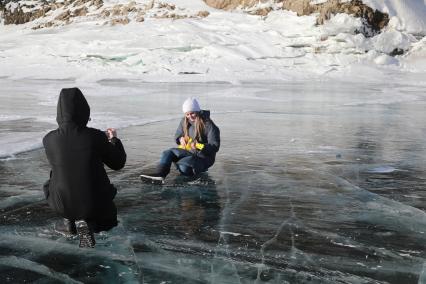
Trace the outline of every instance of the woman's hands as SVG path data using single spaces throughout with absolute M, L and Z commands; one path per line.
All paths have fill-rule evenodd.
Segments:
M 180 137 L 179 142 L 180 142 L 180 146 L 184 149 L 186 149 L 187 141 L 188 141 L 188 137 L 184 138 L 186 137 Z
M 179 141 L 180 143 L 181 148 L 189 150 L 189 149 L 194 150 L 196 150 L 196 141 L 191 141 L 193 140 L 188 137 L 180 137 Z
M 112 128 L 108 128 L 106 131 L 106 134 L 108 138 L 108 140 L 110 140 L 114 137 L 117 137 L 117 134 L 116 129 Z

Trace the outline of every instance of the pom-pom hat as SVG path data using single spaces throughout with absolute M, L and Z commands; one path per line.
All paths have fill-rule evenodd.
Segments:
M 183 113 L 192 112 L 200 112 L 201 110 L 201 109 L 198 102 L 195 98 L 191 97 L 190 97 L 186 99 L 182 106 Z

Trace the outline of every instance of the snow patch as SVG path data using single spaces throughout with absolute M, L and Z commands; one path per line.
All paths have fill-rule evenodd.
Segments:
M 374 60 L 375 63 L 379 65 L 398 65 L 399 63 L 399 61 L 395 58 L 385 54 L 384 54 L 377 56 Z
M 388 54 L 392 53 L 396 48 L 403 51 L 407 51 L 410 47 L 412 43 L 416 42 L 416 40 L 413 36 L 394 30 L 388 30 L 383 32 L 371 39 L 375 50 Z
M 333 17 L 322 26 L 323 32 L 329 36 L 332 35 L 336 35 L 340 33 L 346 33 L 353 34 L 363 26 L 363 24 L 361 20 L 361 18 L 356 18 L 350 15 L 341 13 L 342 14 L 338 14 Z

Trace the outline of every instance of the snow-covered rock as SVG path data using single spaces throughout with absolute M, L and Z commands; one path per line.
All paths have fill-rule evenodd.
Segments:
M 71 0 L 57 1 L 29 0 L 14 2 L 9 2 L 2 7 L 4 24 L 24 24 L 32 21 L 32 29 L 64 25 L 74 22 L 103 19 L 105 24 L 127 24 L 132 21 L 139 22 L 143 22 L 146 17 L 151 18 L 163 18 L 180 19 L 185 18 L 206 17 L 210 14 L 206 11 L 188 11 L 169 2 L 146 0 L 133 1 L 91 0 L 79 0 L 75 1 Z
M 253 6 L 266 5 L 268 4 L 276 7 L 278 4 L 281 9 L 289 10 L 295 12 L 300 16 L 315 14 L 318 14 L 317 23 L 322 24 L 336 14 L 343 13 L 362 18 L 363 22 L 366 27 L 358 30 L 368 36 L 372 35 L 386 26 L 389 20 L 388 15 L 366 5 L 360 0 L 344 1 L 346 0 L 322 0 L 318 1 L 308 0 L 281 0 L 269 1 L 226 0 L 203 0 L 210 6 L 220 9 L 229 9 L 242 8 L 252 10 Z
M 371 7 L 389 15 L 390 19 L 389 25 L 393 28 L 410 33 L 419 35 L 426 36 L 426 0 L 364 0 L 362 1 Z
M 402 53 L 408 50 L 410 47 L 416 40 L 413 36 L 394 30 L 390 29 L 381 33 L 373 38 L 372 40 L 375 50 L 388 54 L 393 54 Z
M 381 29 L 388 24 L 393 28 L 413 34 L 426 35 L 426 0 L 274 0 L 261 0 L 257 1 L 251 0 L 203 0 L 210 6 L 220 9 L 225 9 L 246 8 L 256 6 L 260 3 L 274 5 L 278 3 L 285 9 L 296 12 L 299 16 L 304 15 L 309 15 L 313 13 L 318 13 L 318 23 L 322 23 L 327 20 L 333 15 L 344 13 L 353 15 L 364 18 L 373 29 Z

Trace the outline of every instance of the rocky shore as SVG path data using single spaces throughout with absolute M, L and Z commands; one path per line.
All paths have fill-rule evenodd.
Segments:
M 78 20 L 78 18 L 85 17 L 89 19 L 100 19 L 104 20 L 104 24 L 109 24 L 113 25 L 120 24 L 127 24 L 132 21 L 143 22 L 145 17 L 158 18 L 170 18 L 175 19 L 201 17 L 205 17 L 210 14 L 206 11 L 199 11 L 195 14 L 184 9 L 179 8 L 174 5 L 157 1 L 150 1 L 145 4 L 141 4 L 134 1 L 130 1 L 126 4 L 106 5 L 103 0 L 73 0 L 57 1 L 36 0 L 32 1 L 22 1 L 14 2 L 10 1 L 0 6 L 0 17 L 5 25 L 14 24 L 23 24 L 33 22 L 32 28 L 36 29 L 55 26 L 66 25 Z
M 135 1 L 130 1 L 126 4 L 106 5 L 103 0 L 74 0 L 56 1 L 35 0 L 31 1 L 7 1 L 0 3 L 1 17 L 5 25 L 14 24 L 23 24 L 34 21 L 33 29 L 69 24 L 79 17 L 88 17 L 105 20 L 105 24 L 127 24 L 132 21 L 143 22 L 146 17 L 179 19 L 191 17 L 207 17 L 210 13 L 206 11 L 190 12 L 171 4 L 153 0 L 142 4 Z M 359 0 L 346 1 L 336 0 L 319 1 L 305 0 L 276 0 L 272 2 L 263 0 L 202 0 L 208 5 L 214 8 L 227 10 L 240 9 L 251 14 L 263 16 L 267 16 L 270 11 L 280 9 L 293 11 L 300 16 L 318 13 L 317 24 L 322 24 L 335 14 L 344 13 L 362 18 L 365 27 L 359 31 L 366 36 L 372 36 L 385 27 L 389 21 L 389 16 L 369 7 Z
M 374 31 L 379 31 L 387 25 L 389 21 L 389 16 L 376 10 L 374 10 L 359 0 L 344 1 L 338 0 L 313 1 L 311 0 L 275 0 L 276 7 L 286 10 L 296 12 L 298 16 L 310 15 L 314 13 L 318 13 L 317 23 L 322 24 L 332 16 L 339 13 L 343 13 L 362 18 L 365 22 L 366 26 Z M 270 3 L 270 1 L 262 0 L 204 0 L 208 5 L 218 9 L 232 10 L 238 8 L 248 9 L 246 8 L 260 7 L 251 12 L 260 15 L 265 15 L 272 11 L 273 7 L 261 7 L 260 3 Z

